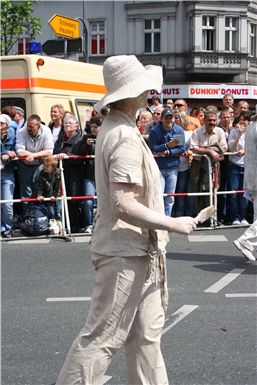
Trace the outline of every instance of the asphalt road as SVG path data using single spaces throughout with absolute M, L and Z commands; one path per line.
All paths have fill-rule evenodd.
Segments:
M 242 233 L 243 229 L 226 229 L 224 230 L 196 231 L 191 237 L 172 235 L 168 248 L 168 282 L 170 298 L 162 340 L 163 353 L 171 385 L 257 385 L 257 342 L 256 283 L 257 263 L 247 263 L 231 242 Z M 94 272 L 91 265 L 88 245 L 85 237 L 69 243 L 62 240 L 32 240 L 32 244 L 21 241 L 2 242 L 2 385 L 50 385 L 54 383 L 71 343 L 83 325 L 89 306 L 91 293 L 94 281 Z M 115 356 L 101 384 L 114 385 L 126 385 L 126 371 L 122 349 Z

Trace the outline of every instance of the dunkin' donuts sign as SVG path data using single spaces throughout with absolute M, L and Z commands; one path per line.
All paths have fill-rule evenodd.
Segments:
M 257 99 L 257 86 L 249 85 L 222 84 L 218 85 L 208 85 L 203 84 L 199 85 L 195 84 L 191 85 L 184 85 L 180 84 L 178 85 L 163 85 L 162 92 L 162 96 L 164 99 L 173 98 L 178 99 L 178 98 L 201 99 L 222 99 L 225 94 L 229 93 L 233 95 L 235 99 Z M 151 90 L 148 95 L 148 98 L 158 94 L 155 90 Z

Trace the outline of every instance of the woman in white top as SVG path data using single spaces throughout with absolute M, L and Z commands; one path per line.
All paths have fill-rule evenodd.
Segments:
M 60 133 L 64 128 L 63 127 L 64 107 L 60 104 L 56 104 L 51 107 L 50 115 L 51 117 L 51 121 L 49 125 L 49 126 L 52 132 L 54 144 L 57 140 Z
M 229 151 L 236 153 L 229 156 L 228 173 L 228 179 L 229 191 L 237 191 L 243 189 L 244 173 L 245 132 L 250 121 L 250 115 L 248 112 L 240 113 L 239 122 L 237 126 L 231 130 L 229 135 L 228 142 L 228 147 Z M 249 223 L 246 219 L 247 205 L 247 201 L 245 197 L 241 194 L 233 194 L 230 198 L 230 215 L 233 225 L 248 225 Z

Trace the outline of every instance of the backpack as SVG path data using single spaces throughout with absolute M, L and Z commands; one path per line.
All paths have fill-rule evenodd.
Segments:
M 49 234 L 49 219 L 44 205 L 40 204 L 35 204 L 31 203 L 33 204 L 29 204 L 27 208 L 24 216 L 24 220 L 19 226 L 20 228 L 30 235 L 42 235 Z

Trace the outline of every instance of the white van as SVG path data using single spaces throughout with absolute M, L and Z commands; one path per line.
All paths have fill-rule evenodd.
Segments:
M 104 84 L 102 70 L 103 66 L 37 55 L 18 55 L 16 56 L 4 56 L 0 57 L 1 71 L 1 108 L 8 105 L 20 106 L 24 109 L 26 118 L 32 114 L 36 114 L 40 116 L 41 120 L 48 125 L 50 121 L 50 110 L 52 105 L 57 104 L 62 104 L 65 110 L 70 111 L 78 118 L 82 131 L 85 127 L 85 122 L 90 119 L 94 103 L 103 97 L 106 91 Z

